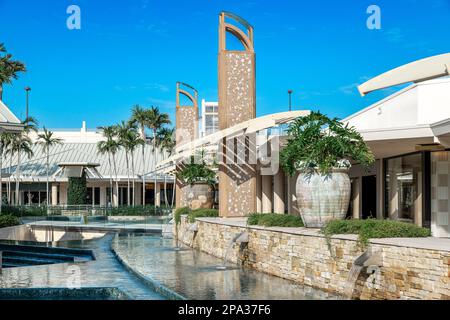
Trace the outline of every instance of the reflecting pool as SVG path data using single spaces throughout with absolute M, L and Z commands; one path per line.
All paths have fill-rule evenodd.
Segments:
M 340 299 L 340 296 L 297 284 L 290 281 L 249 269 L 231 265 L 225 270 L 219 270 L 217 267 L 222 265 L 222 260 L 202 252 L 185 247 L 180 250 L 175 250 L 175 241 L 171 239 L 146 235 L 130 234 L 126 235 L 116 235 L 112 247 L 120 258 L 130 267 L 141 274 L 159 282 L 171 290 L 189 299 L 197 299 L 201 300 L 220 299 L 228 300 L 247 299 L 257 300 L 262 299 L 272 299 L 276 300 L 296 299 L 300 300 L 313 299 Z

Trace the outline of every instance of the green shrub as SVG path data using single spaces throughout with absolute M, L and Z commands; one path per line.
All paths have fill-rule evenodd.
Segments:
M 84 175 L 81 177 L 69 177 L 68 181 L 67 202 L 68 205 L 82 205 L 86 204 L 87 199 L 86 196 L 87 191 L 86 182 L 86 178 Z
M 30 216 L 46 216 L 47 214 L 47 208 L 44 206 L 15 206 L 3 205 L 2 208 L 2 213 L 12 215 L 17 217 Z
M 9 227 L 19 225 L 21 224 L 19 219 L 15 216 L 11 215 L 7 214 L 9 215 L 0 215 L 0 228 Z
M 359 242 L 363 246 L 368 246 L 369 239 L 380 238 L 396 238 L 419 237 L 427 237 L 431 235 L 431 233 L 429 229 L 424 228 L 408 223 L 393 220 L 373 219 L 361 220 L 354 219 L 350 220 L 338 220 L 329 222 L 322 230 L 321 232 L 326 235 L 328 239 L 333 235 L 338 234 L 357 234 Z
M 181 215 L 188 215 L 190 211 L 191 210 L 187 207 L 176 208 L 174 215 L 174 218 L 177 225 L 181 222 Z
M 219 215 L 219 211 L 216 209 L 198 209 L 191 211 L 188 216 L 191 223 L 195 222 L 196 217 L 197 218 L 204 217 L 218 217 Z
M 304 225 L 302 220 L 300 216 L 296 216 L 287 214 L 269 213 L 263 214 L 257 213 L 253 213 L 248 217 L 247 224 L 250 225 L 257 225 L 269 227 L 303 227 Z

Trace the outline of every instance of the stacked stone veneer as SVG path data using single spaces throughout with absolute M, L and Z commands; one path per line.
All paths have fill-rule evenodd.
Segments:
M 330 292 L 344 293 L 348 287 L 348 275 L 355 259 L 363 253 L 354 236 L 333 237 L 330 242 L 331 253 L 325 237 L 315 230 L 299 228 L 280 228 L 244 227 L 238 224 L 224 222 L 224 219 L 201 218 L 197 220 L 198 232 L 186 231 L 190 225 L 184 217 L 178 228 L 178 234 L 181 241 L 195 248 L 220 258 L 223 257 L 231 239 L 238 233 L 245 231 L 249 232 L 249 244 L 235 245 L 229 253 L 228 260 L 267 273 Z M 353 291 L 352 297 L 362 299 L 450 299 L 450 248 L 446 251 L 413 248 L 382 244 L 370 243 L 372 252 L 379 252 L 383 259 L 383 266 L 370 276 L 363 268 Z

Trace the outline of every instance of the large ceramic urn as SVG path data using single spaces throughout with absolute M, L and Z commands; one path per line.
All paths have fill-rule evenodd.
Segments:
M 202 208 L 212 209 L 214 202 L 214 191 L 212 186 L 207 183 L 197 182 L 187 186 L 187 199 L 191 210 L 194 210 Z
M 301 172 L 298 177 L 296 183 L 296 193 L 298 206 L 301 216 L 306 227 L 317 228 L 323 228 L 330 220 L 344 219 L 348 209 L 351 191 L 351 184 L 347 168 L 337 168 L 326 174 L 321 174 L 314 170 Z

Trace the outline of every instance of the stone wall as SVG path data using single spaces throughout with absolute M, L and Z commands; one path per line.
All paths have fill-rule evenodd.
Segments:
M 351 293 L 353 298 L 366 299 L 450 299 L 450 250 L 437 250 L 406 247 L 373 241 L 368 249 L 381 255 L 383 263 L 381 268 L 377 268 L 373 274 L 367 274 L 367 267 L 362 270 L 353 289 L 348 279 L 353 263 L 364 251 L 358 244 L 356 236 L 346 235 L 331 237 L 329 244 L 327 239 L 316 230 L 301 228 L 280 228 L 246 227 L 242 219 L 197 218 L 197 232 L 187 230 L 190 225 L 184 216 L 177 232 L 181 241 L 195 248 L 220 258 L 223 258 L 232 238 L 243 231 L 249 232 L 249 244 L 232 245 L 228 255 L 228 261 L 316 288 L 331 292 L 344 293 Z

